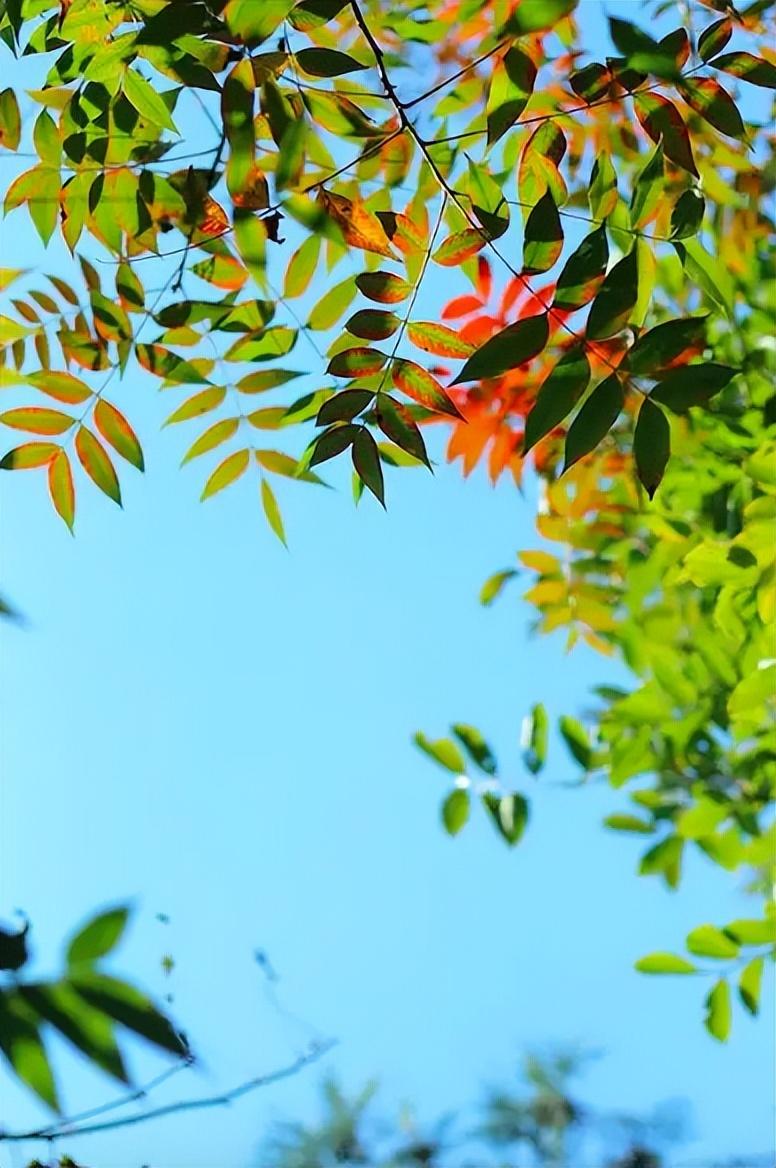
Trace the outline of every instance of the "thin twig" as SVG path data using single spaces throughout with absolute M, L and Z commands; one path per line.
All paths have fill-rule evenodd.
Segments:
M 321 1059 L 337 1044 L 335 1039 L 319 1042 L 314 1042 L 290 1064 L 273 1072 L 253 1078 L 221 1094 L 171 1103 L 134 1116 L 127 1116 L 103 1122 L 70 1127 L 64 1124 L 54 1128 L 33 1129 L 22 1132 L 0 1132 L 0 1142 L 10 1143 L 37 1140 L 53 1141 L 58 1139 L 95 1134 L 144 1123 L 167 1116 L 228 1105 L 259 1088 L 268 1086 L 293 1076 L 309 1065 Z

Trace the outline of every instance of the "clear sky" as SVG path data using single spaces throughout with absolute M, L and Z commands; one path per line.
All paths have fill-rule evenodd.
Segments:
M 329 474 L 337 493 L 294 483 L 279 488 L 292 550 L 286 553 L 267 529 L 249 479 L 201 506 L 202 469 L 176 467 L 193 434 L 158 429 L 177 392 L 160 402 L 156 384 L 137 371 L 126 377 L 116 401 L 138 425 L 146 451 L 147 475 L 123 474 L 124 512 L 91 489 L 81 491 L 75 540 L 54 516 L 35 473 L 3 476 L 2 593 L 26 613 L 27 627 L 3 627 L 1 911 L 23 908 L 34 923 L 39 970 L 54 971 L 67 930 L 100 904 L 134 901 L 134 924 L 114 966 L 157 994 L 174 990 L 174 1009 L 201 1058 L 201 1068 L 179 1075 L 154 1101 L 219 1091 L 292 1060 L 313 1034 L 339 1040 L 324 1062 L 229 1109 L 176 1118 L 60 1147 L 94 1168 L 249 1168 L 273 1118 L 314 1116 L 321 1073 L 333 1070 L 352 1090 L 378 1075 L 386 1105 L 409 1098 L 427 1119 L 471 1103 L 485 1082 L 506 1081 L 526 1047 L 577 1042 L 605 1052 L 584 1081 L 584 1097 L 599 1107 L 647 1111 L 662 1099 L 682 1097 L 692 1105 L 693 1129 L 675 1159 L 684 1163 L 768 1149 L 772 1142 L 772 993 L 758 1023 L 740 1014 L 726 1048 L 710 1040 L 701 1024 L 704 983 L 638 976 L 632 962 L 648 950 L 677 948 L 691 926 L 746 915 L 747 902 L 727 875 L 693 855 L 679 893 L 635 876 L 639 843 L 604 831 L 599 821 L 626 801 L 608 788 L 565 789 L 574 772 L 557 742 L 543 777 L 533 781 L 519 768 L 519 721 L 532 703 L 543 700 L 552 715 L 583 712 L 591 685 L 615 678 L 615 667 L 581 649 L 566 657 L 561 639 L 529 637 L 530 610 L 514 588 L 490 611 L 476 603 L 481 581 L 535 541 L 531 489 L 524 498 L 505 482 L 494 491 L 479 473 L 464 484 L 457 469 L 389 473 L 387 515 L 370 498 L 354 509 L 345 475 Z M 473 721 L 497 748 L 506 775 L 531 795 L 533 820 L 521 847 L 509 852 L 479 815 L 455 841 L 437 826 L 445 778 L 409 744 L 415 728 L 439 735 L 454 720 Z M 103 1102 L 113 1089 L 63 1050 L 58 1058 L 68 1111 Z M 0 224 L 2 266 L 27 266 L 40 252 L 22 211 Z M 18 1128 L 43 1117 L 33 1100 L 4 1078 L 0 1089 L 3 1123 Z M 281 978 L 277 988 L 287 1015 L 274 1008 L 252 954 L 265 949 Z M 137 1050 L 133 1062 L 140 1080 L 164 1068 L 165 1061 Z M 66 274 L 68 257 L 52 243 L 47 270 Z M 600 28 L 601 5 L 583 5 L 591 31 Z M 24 1156 L 0 1150 L 1 1168 L 20 1168 Z M 177 964 L 168 982 L 159 961 L 169 951 Z M 637 17 L 638 5 L 618 3 L 610 11 Z M 3 186 L 16 164 L 4 161 Z

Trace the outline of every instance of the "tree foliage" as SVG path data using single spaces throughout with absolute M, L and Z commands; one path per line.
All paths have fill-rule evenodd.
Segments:
M 535 547 L 484 585 L 485 604 L 527 570 L 539 629 L 620 657 L 635 677 L 630 692 L 601 688 L 588 726 L 564 717 L 559 728 L 582 775 L 603 775 L 631 801 L 607 826 L 649 836 L 640 871 L 679 884 L 683 853 L 695 847 L 731 873 L 754 868 L 756 890 L 764 891 L 773 838 L 767 821 L 775 777 L 773 620 L 776 594 L 772 548 L 776 508 L 770 230 L 774 177 L 764 99 L 776 80 L 767 27 L 771 1 L 755 0 L 742 9 L 711 0 L 660 40 L 631 20 L 611 19 L 612 56 L 582 48 L 573 0 L 442 0 L 432 5 L 362 0 L 0 0 L 0 36 L 26 78 L 0 92 L 0 150 L 19 161 L 3 203 L 11 222 L 28 215 L 43 247 L 62 241 L 71 276 L 0 268 L 7 310 L 0 318 L 0 421 L 11 435 L 0 468 L 44 476 L 54 510 L 72 530 L 81 493 L 95 488 L 120 506 L 124 474 L 144 471 L 142 428 L 133 409 L 139 386 L 163 390 L 165 423 L 189 434 L 181 462 L 205 464 L 198 487 L 204 501 L 251 476 L 271 529 L 284 542 L 283 483 L 320 484 L 323 463 L 350 460 L 355 492 L 386 500 L 385 468 L 432 466 L 426 443 L 433 424 L 447 432 L 447 456 L 468 474 L 482 461 L 491 476 L 535 474 L 542 490 Z M 698 955 L 722 972 L 707 997 L 707 1026 L 720 1039 L 729 1031 L 729 980 L 748 1011 L 757 1011 L 762 956 L 773 938 L 770 908 L 761 919 L 701 926 L 688 936 L 689 956 L 651 954 L 639 963 L 646 972 L 694 972 Z M 464 829 L 475 793 L 506 843 L 517 844 L 529 821 L 526 795 L 500 787 L 494 754 L 476 728 L 458 723 L 450 740 L 417 742 L 458 779 L 441 810 L 448 832 Z M 524 726 L 524 765 L 539 774 L 548 748 L 548 717 L 539 703 Z M 37 1020 L 26 1006 L 16 1011 L 40 1066 Z M 434 271 L 455 294 L 440 308 L 433 300 Z M 303 371 L 314 373 L 317 389 L 297 390 Z M 471 766 L 483 773 L 481 788 L 462 777 Z

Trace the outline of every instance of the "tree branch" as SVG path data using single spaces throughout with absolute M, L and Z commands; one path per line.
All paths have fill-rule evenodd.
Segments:
M 167 1116 L 228 1105 L 251 1092 L 294 1076 L 309 1065 L 319 1060 L 336 1045 L 336 1039 L 311 1043 L 306 1050 L 291 1063 L 273 1072 L 255 1077 L 221 1094 L 194 1099 L 177 1101 L 137 1115 L 123 1117 L 96 1123 L 70 1124 L 66 1121 L 56 1126 L 19 1132 L 0 1132 L 0 1143 L 14 1143 L 37 1140 L 51 1142 L 58 1139 L 95 1134 L 141 1124 Z M 107 1107 L 120 1106 L 133 1100 L 135 1095 Z

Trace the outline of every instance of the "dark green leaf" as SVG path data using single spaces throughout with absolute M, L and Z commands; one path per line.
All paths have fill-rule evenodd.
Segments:
M 524 832 L 528 819 L 529 809 L 527 800 L 520 794 L 512 794 L 500 797 L 488 791 L 482 798 L 483 804 L 500 834 L 509 846 L 513 846 L 518 843 Z
M 539 773 L 543 767 L 546 759 L 549 723 L 545 707 L 541 704 L 536 704 L 529 715 L 524 718 L 521 735 L 521 743 L 523 750 L 523 761 L 528 770 L 534 775 Z
M 335 50 L 323 48 L 303 48 L 296 53 L 296 62 L 303 71 L 311 76 L 322 77 L 334 77 L 365 69 L 368 67 L 347 54 Z
M 499 332 L 476 351 L 467 361 L 453 384 L 501 376 L 505 372 L 512 370 L 529 361 L 543 351 L 549 337 L 549 324 L 547 314 L 544 313 L 515 322 Z
M 597 446 L 616 422 L 624 403 L 624 392 L 618 377 L 613 373 L 595 388 L 585 402 L 573 421 L 566 436 L 564 464 L 564 471 L 568 469 Z
M 644 398 L 640 407 L 634 434 L 634 454 L 638 476 L 650 499 L 652 499 L 662 479 L 670 454 L 670 427 L 663 411 L 648 398 Z
M 651 392 L 650 397 L 678 414 L 684 414 L 693 406 L 705 406 L 711 397 L 722 390 L 738 372 L 738 369 L 710 362 L 699 364 L 691 364 L 672 371 L 663 376 Z
M 734 52 L 715 58 L 711 63 L 714 67 L 725 71 L 752 84 L 769 89 L 776 89 L 776 66 L 765 60 L 746 52 Z
M 375 440 L 366 428 L 360 426 L 353 442 L 351 449 L 353 465 L 360 479 L 376 497 L 384 507 L 384 482 L 379 452 Z
M 541 386 L 535 403 L 526 419 L 524 453 L 528 453 L 532 447 L 565 419 L 588 385 L 591 374 L 589 363 L 583 345 L 576 345 L 564 354 L 551 371 Z
M 539 201 L 532 209 L 525 224 L 523 256 L 523 273 L 527 274 L 544 272 L 550 269 L 561 254 L 564 237 L 559 215 L 549 187 Z
M 31 984 L 20 987 L 19 992 L 29 1007 L 44 1021 L 53 1026 L 91 1061 L 107 1073 L 125 1083 L 130 1082 L 122 1058 L 114 1037 L 112 1022 L 102 1013 L 87 1006 L 66 981 L 48 984 Z
M 708 62 L 720 53 L 730 39 L 733 27 L 731 17 L 725 17 L 703 30 L 698 40 L 698 54 L 704 62 Z
M 615 264 L 607 274 L 591 306 L 585 335 L 594 340 L 601 340 L 613 336 L 629 323 L 633 311 L 637 303 L 639 293 L 638 270 L 638 254 L 635 246 L 629 254 Z
M 627 358 L 627 367 L 636 375 L 652 375 L 680 361 L 685 363 L 702 350 L 705 342 L 707 316 L 699 316 L 665 322 L 653 328 L 641 336 L 629 352 Z
M 374 392 L 370 390 L 350 389 L 337 394 L 325 402 L 319 411 L 316 420 L 316 425 L 328 425 L 339 421 L 350 422 L 357 415 L 367 408 L 374 397 Z
M 335 426 L 326 431 L 315 440 L 314 450 L 309 462 L 310 467 L 316 465 L 340 454 L 351 446 L 359 430 L 357 426 L 350 424 Z
M 430 464 L 421 432 L 407 408 L 383 392 L 379 396 L 375 405 L 375 419 L 379 427 L 388 438 L 403 450 L 430 468 Z
M 596 294 L 604 278 L 608 261 L 608 246 L 605 228 L 601 226 L 589 234 L 570 257 L 564 266 L 558 279 L 553 306 L 558 309 L 576 309 L 589 302 Z
M 91 1006 L 145 1039 L 152 1044 L 179 1056 L 189 1054 L 186 1045 L 171 1023 L 144 994 L 128 984 L 117 979 L 93 971 L 85 972 L 78 971 L 70 978 L 70 983 L 78 995 Z
M 705 202 L 702 195 L 696 189 L 688 189 L 679 198 L 673 209 L 671 220 L 671 237 L 675 239 L 683 239 L 697 234 L 701 227 L 705 211 Z
M 475 764 L 486 773 L 492 776 L 497 773 L 497 763 L 494 754 L 478 729 L 470 725 L 457 723 L 453 725 L 451 729 Z

